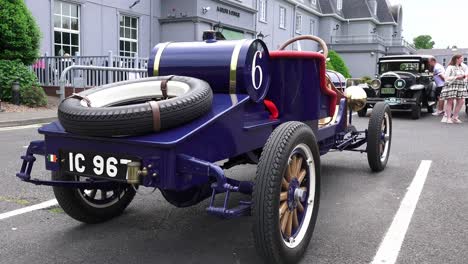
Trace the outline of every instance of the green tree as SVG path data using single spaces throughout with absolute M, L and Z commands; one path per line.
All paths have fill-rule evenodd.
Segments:
M 431 49 L 433 48 L 435 43 L 430 35 L 422 35 L 415 37 L 413 40 L 414 45 L 416 49 Z
M 40 31 L 32 15 L 25 5 L 24 0 L 0 0 L 0 60 L 19 60 L 26 65 L 31 65 L 37 58 L 39 54 L 40 36 Z
M 344 61 L 338 53 L 332 50 L 328 53 L 329 62 L 332 66 L 332 69 L 340 73 L 346 78 L 351 78 L 351 74 L 350 76 L 349 70 Z
M 332 64 L 331 64 L 330 60 L 327 60 L 326 63 L 326 69 L 331 70 L 335 71 L 333 70 L 335 70 Z

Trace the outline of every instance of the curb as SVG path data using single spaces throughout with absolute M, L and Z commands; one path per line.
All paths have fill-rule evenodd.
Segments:
M 53 117 L 37 118 L 20 120 L 2 121 L 0 121 L 0 127 L 8 127 L 21 126 L 30 125 L 34 124 L 47 123 L 57 120 L 57 117 L 55 116 Z

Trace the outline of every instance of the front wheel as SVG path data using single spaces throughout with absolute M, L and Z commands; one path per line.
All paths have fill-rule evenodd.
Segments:
M 392 118 L 390 108 L 387 103 L 379 102 L 374 106 L 369 122 L 368 126 L 367 141 L 367 152 L 368 162 L 371 169 L 376 172 L 382 171 L 386 166 L 389 157 L 391 144 L 392 134 Z
M 113 189 L 88 189 L 57 187 L 53 187 L 54 194 L 59 204 L 65 212 L 71 217 L 79 221 L 86 223 L 100 223 L 111 219 L 122 214 L 123 212 L 133 199 L 136 192 L 134 188 L 127 184 L 123 184 Z M 87 179 L 77 176 L 60 174 L 59 172 L 52 172 L 52 179 L 59 181 L 83 181 Z
M 311 239 L 317 218 L 320 194 L 320 159 L 318 147 L 313 131 L 305 124 L 298 122 L 287 122 L 276 128 L 269 138 L 262 152 L 258 166 L 253 195 L 253 205 L 252 214 L 254 218 L 253 232 L 256 248 L 266 263 L 297 263 L 303 256 Z
M 419 119 L 421 116 L 421 107 L 422 109 L 421 102 L 421 92 L 416 92 L 413 96 L 414 99 L 416 99 L 416 104 L 411 106 L 411 118 L 414 120 Z

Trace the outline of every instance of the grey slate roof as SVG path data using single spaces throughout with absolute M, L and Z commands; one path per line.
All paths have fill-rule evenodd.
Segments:
M 323 14 L 331 14 L 335 13 L 331 3 L 330 0 L 319 0 L 320 8 Z
M 341 16 L 346 19 L 367 18 L 373 17 L 382 22 L 395 22 L 392 14 L 392 10 L 393 6 L 386 0 L 377 0 L 377 12 L 376 16 L 373 15 L 370 8 L 367 0 L 343 0 L 343 8 L 341 13 L 336 10 L 337 0 L 319 0 L 320 9 L 323 14 L 336 14 Z
M 345 19 L 362 18 L 367 18 L 372 17 L 369 7 L 366 0 L 343 0 L 343 11 Z
M 391 4 L 386 0 L 377 0 L 377 17 L 380 22 L 395 22 L 391 13 L 391 8 L 390 10 Z

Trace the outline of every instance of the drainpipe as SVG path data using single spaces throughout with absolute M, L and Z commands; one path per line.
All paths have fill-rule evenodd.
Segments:
M 298 5 L 297 4 L 295 5 L 294 6 L 293 19 L 292 26 L 292 30 L 291 37 L 293 38 L 295 37 L 296 25 L 296 21 L 297 9 Z
M 53 44 L 49 46 L 49 51 L 52 56 L 57 55 L 56 53 L 55 55 L 55 49 L 53 43 L 55 42 L 54 37 L 54 3 L 55 5 L 54 0 L 50 0 L 50 4 L 49 11 L 50 12 L 49 19 L 49 25 L 50 31 L 49 29 L 50 38 L 50 42 L 48 42 Z M 81 48 L 84 45 L 80 45 Z M 78 22 L 81 22 L 81 18 L 80 21 Z
M 253 17 L 254 21 L 253 20 L 254 26 L 255 35 L 254 38 L 257 38 L 258 29 L 257 28 L 258 12 L 258 2 L 259 1 L 255 0 L 255 10 L 257 10 L 257 13 L 256 11 Z
M 153 1 L 150 1 L 150 31 L 149 44 L 149 48 L 152 49 L 154 41 L 153 40 L 154 33 L 153 30 L 153 22 L 154 14 L 153 5 Z

